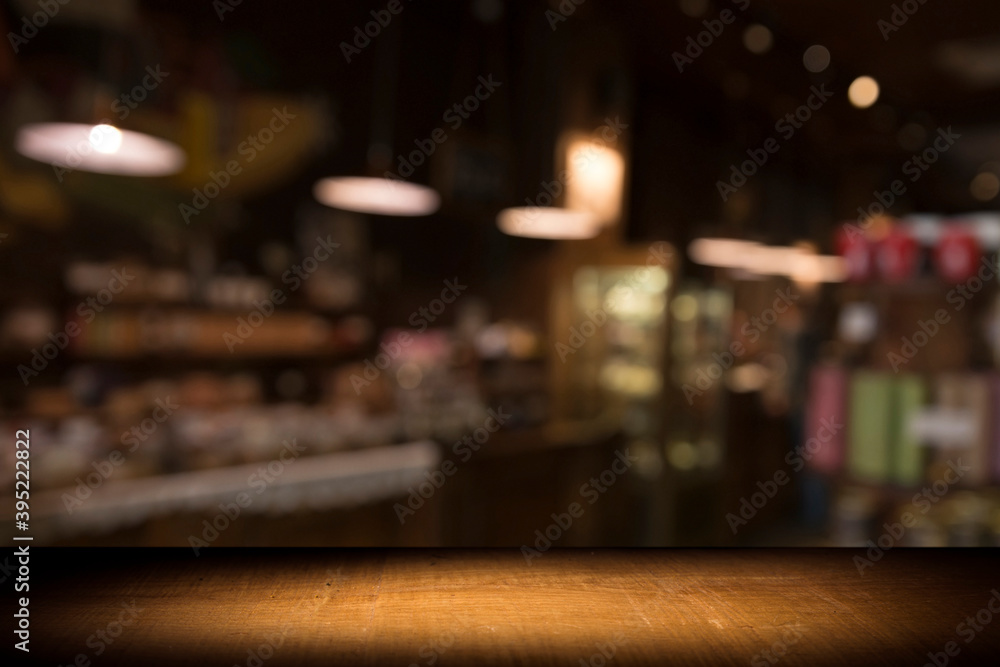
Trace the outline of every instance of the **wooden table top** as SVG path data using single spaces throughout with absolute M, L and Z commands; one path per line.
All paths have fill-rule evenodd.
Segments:
M 989 603 L 1000 613 L 1000 562 L 995 551 L 892 550 L 860 575 L 854 560 L 863 550 L 554 550 L 527 561 L 519 550 L 226 550 L 215 548 L 195 558 L 190 550 L 125 550 L 40 549 L 32 551 L 32 660 L 54 665 L 82 664 L 80 654 L 93 665 L 242 665 L 250 667 L 285 665 L 609 665 L 924 665 L 932 652 L 956 665 L 1000 664 L 1000 614 L 988 611 Z M 978 613 L 980 632 L 964 623 Z

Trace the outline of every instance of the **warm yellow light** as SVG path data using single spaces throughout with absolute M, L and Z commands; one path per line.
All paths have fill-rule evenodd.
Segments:
M 698 453 L 693 444 L 685 441 L 673 443 L 667 446 L 667 459 L 674 468 L 681 470 L 690 470 L 696 467 L 698 460 Z
M 765 367 L 758 363 L 747 363 L 735 367 L 731 370 L 727 378 L 727 386 L 733 391 L 737 393 L 746 393 L 760 390 L 765 384 L 770 374 Z
M 661 388 L 661 380 L 660 373 L 656 370 L 643 365 L 617 361 L 613 361 L 604 365 L 599 374 L 599 379 L 601 386 L 613 392 L 640 397 L 650 396 L 656 393 Z
M 687 294 L 676 296 L 671 306 L 671 311 L 674 317 L 679 321 L 688 322 L 694 320 L 697 316 L 699 307 L 697 299 L 693 295 Z
M 771 49 L 773 42 L 773 36 L 771 30 L 765 26 L 760 24 L 752 24 L 743 32 L 743 42 L 745 47 L 754 54 L 763 54 L 767 52 Z
M 851 104 L 858 108 L 867 108 L 873 105 L 878 99 L 880 90 L 877 81 L 871 77 L 867 76 L 862 76 L 855 79 L 851 84 L 848 90 L 848 97 Z
M 988 201 L 994 199 L 1000 192 L 1000 179 L 994 174 L 990 172 L 981 172 L 975 176 L 970 185 L 970 191 L 974 198 L 980 201 Z
M 588 212 L 604 225 L 614 222 L 621 216 L 624 185 L 625 161 L 620 151 L 598 138 L 578 136 L 568 140 L 566 154 L 566 186 L 565 207 L 571 210 Z
M 703 16 L 708 10 L 708 0 L 679 0 L 678 4 L 681 11 L 686 15 L 693 18 L 697 18 Z

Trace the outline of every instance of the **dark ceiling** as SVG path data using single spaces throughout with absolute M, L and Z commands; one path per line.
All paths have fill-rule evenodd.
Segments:
M 919 192 L 909 192 L 903 210 L 959 211 L 985 207 L 968 196 L 968 180 L 1000 147 L 994 115 L 1000 104 L 1000 4 L 994 0 L 877 2 L 860 0 L 725 0 L 706 4 L 701 16 L 687 16 L 680 6 L 698 6 L 698 0 L 461 0 L 401 0 L 404 7 L 398 84 L 393 104 L 393 140 L 404 146 L 440 123 L 441 110 L 462 94 L 477 72 L 501 72 L 510 82 L 502 98 L 470 122 L 476 130 L 507 140 L 514 149 L 512 196 L 517 197 L 551 173 L 562 81 L 573 66 L 569 42 L 590 38 L 599 49 L 603 34 L 624 36 L 623 56 L 634 116 L 630 234 L 636 238 L 662 236 L 681 242 L 701 225 L 736 219 L 739 225 L 777 238 L 806 233 L 820 237 L 836 220 L 851 216 L 876 187 L 884 187 L 915 148 L 900 139 L 905 126 L 920 126 L 917 147 L 939 127 L 954 126 L 971 138 L 949 156 L 949 167 L 930 176 Z M 213 52 L 224 47 L 243 87 L 313 93 L 332 100 L 336 142 L 285 189 L 284 200 L 308 198 L 312 181 L 323 174 L 357 171 L 372 132 L 373 95 L 385 75 L 379 64 L 386 48 L 379 42 L 347 62 L 339 46 L 388 2 L 319 3 L 244 1 L 219 14 L 233 0 L 140 0 L 144 38 L 153 35 L 180 77 L 208 88 L 218 85 Z M 721 205 L 715 186 L 731 164 L 772 134 L 775 121 L 804 102 L 812 86 L 824 84 L 836 95 L 759 177 L 748 213 L 732 212 Z M 673 55 L 725 9 L 737 17 L 684 72 L 678 72 Z M 861 73 L 876 77 L 883 91 L 878 105 L 864 111 L 850 107 L 844 94 L 850 82 Z M 743 45 L 742 32 L 751 22 L 766 25 L 774 32 L 774 46 L 764 55 L 751 54 Z M 830 49 L 831 67 L 813 75 L 802 66 L 802 51 L 817 43 Z M 884 33 L 896 5 L 915 11 L 898 30 Z M 572 15 L 552 29 L 545 13 L 562 7 L 575 7 Z M 481 20 L 499 5 L 503 10 L 496 21 Z
M 745 116 L 747 107 L 773 116 L 782 110 L 782 102 L 796 104 L 812 81 L 827 81 L 841 93 L 856 75 L 873 75 L 882 86 L 881 106 L 863 114 L 843 103 L 833 110 L 834 129 L 817 149 L 855 153 L 891 151 L 895 134 L 883 131 L 891 125 L 899 126 L 914 117 L 963 125 L 992 124 L 1000 95 L 1000 4 L 990 0 L 881 2 L 854 0 L 731 0 L 709 3 L 703 17 L 687 17 L 680 8 L 684 0 L 584 0 L 568 20 L 610 23 L 629 34 L 636 66 L 676 84 L 683 93 L 724 91 L 735 82 L 738 92 L 725 98 Z M 251 67 L 262 84 L 301 90 L 330 90 L 341 97 L 342 107 L 367 108 L 367 98 L 353 94 L 369 71 L 374 55 L 366 50 L 348 65 L 337 47 L 383 3 L 326 3 L 284 2 L 279 5 L 245 0 L 219 18 L 213 3 L 196 0 L 142 0 L 142 8 L 173 18 L 192 31 L 206 35 L 244 31 L 258 41 L 273 62 Z M 555 0 L 508 0 L 500 28 L 483 27 L 471 16 L 476 0 L 453 0 L 411 4 L 405 0 L 407 26 L 406 75 L 431 88 L 425 94 L 406 97 L 408 108 L 416 113 L 423 102 L 440 106 L 432 91 L 454 78 L 460 62 L 476 50 L 507 48 L 495 58 L 515 64 L 533 30 L 549 30 L 543 11 L 561 4 Z M 715 18 L 727 7 L 737 18 L 683 74 L 677 72 L 671 54 L 683 50 L 687 38 L 703 30 L 702 20 Z M 775 44 L 769 53 L 758 56 L 747 52 L 740 38 L 744 26 L 759 22 L 774 30 Z M 813 43 L 826 46 L 832 54 L 829 71 L 812 76 L 802 68 L 802 52 Z M 899 29 L 887 33 L 878 21 L 890 21 L 894 7 L 918 8 Z M 475 35 L 478 42 L 487 33 L 503 33 L 504 41 L 471 43 L 461 35 Z M 685 94 L 685 103 L 697 106 L 713 100 L 711 94 L 696 96 Z M 568 23 L 560 23 L 551 36 L 555 40 Z M 197 54 L 189 54 L 192 68 L 197 66 Z

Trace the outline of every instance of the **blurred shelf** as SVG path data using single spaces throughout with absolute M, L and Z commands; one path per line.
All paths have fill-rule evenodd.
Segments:
M 933 486 L 936 480 L 926 480 L 916 484 L 906 485 L 890 482 L 876 482 L 845 478 L 831 480 L 833 487 L 843 492 L 849 492 L 864 493 L 876 496 L 884 500 L 903 502 L 907 501 L 920 494 L 926 489 Z M 989 495 L 1000 494 L 1000 484 L 993 482 L 975 485 L 964 483 L 949 487 L 948 495 L 938 497 L 943 501 L 953 493 L 969 492 Z
M 278 361 L 287 360 L 300 360 L 307 358 L 317 361 L 325 360 L 339 362 L 360 354 L 364 351 L 364 347 L 350 348 L 330 347 L 332 348 L 311 348 L 296 350 L 270 350 L 262 349 L 228 352 L 223 356 L 217 351 L 210 350 L 202 351 L 181 351 L 145 352 L 117 355 L 110 353 L 73 353 L 66 358 L 74 362 L 157 363 L 194 362 L 223 364 L 231 360 L 257 359 Z
M 247 315 L 255 310 L 255 305 L 215 305 L 207 303 L 186 301 L 156 301 L 142 300 L 126 301 L 117 299 L 104 307 L 98 312 L 112 314 L 117 313 L 163 315 L 187 314 L 192 316 L 221 314 L 235 317 Z M 366 315 L 365 306 L 361 304 L 351 307 L 323 307 L 299 300 L 291 301 L 286 299 L 276 306 L 276 310 L 284 313 L 313 315 L 336 319 L 359 315 Z M 76 307 L 95 295 L 74 295 L 79 298 L 65 299 L 65 306 L 70 316 L 76 312 Z
M 262 488 L 259 482 L 265 480 L 259 473 L 272 462 L 265 461 L 235 466 L 151 477 L 109 481 L 98 487 L 70 513 L 64 501 L 66 496 L 75 500 L 75 486 L 35 493 L 31 502 L 31 529 L 39 540 L 60 539 L 76 534 L 109 532 L 169 513 L 204 512 L 222 513 L 219 504 L 235 503 L 239 494 L 246 493 L 251 501 L 239 512 L 283 514 L 299 509 L 323 510 L 375 502 L 396 496 L 404 497 L 410 487 L 426 480 L 424 474 L 437 466 L 440 460 L 440 447 L 427 440 L 407 444 L 382 446 L 315 456 L 304 456 L 284 463 L 282 471 Z M 8 498 L 3 507 L 14 508 L 14 498 Z M 200 536 L 201 523 L 192 526 L 192 531 Z M 13 519 L 8 511 L 5 521 Z M 250 484 L 256 475 L 258 483 Z
M 115 353 L 84 352 L 66 351 L 50 362 L 61 366 L 79 363 L 178 364 L 209 364 L 216 366 L 242 360 L 251 359 L 280 362 L 286 360 L 300 361 L 306 358 L 317 363 L 327 362 L 340 363 L 360 357 L 370 349 L 364 345 L 348 347 L 332 346 L 325 348 L 282 349 L 275 350 L 255 349 L 244 352 L 239 349 L 221 354 L 215 350 L 174 350 Z M 31 368 L 32 354 L 0 352 L 0 363 L 15 367 L 22 364 Z

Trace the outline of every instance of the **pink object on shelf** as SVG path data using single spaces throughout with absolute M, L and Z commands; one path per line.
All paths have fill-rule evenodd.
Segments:
M 803 436 L 803 457 L 807 456 L 816 445 L 809 446 L 809 439 L 816 438 L 821 444 L 809 461 L 809 465 L 815 470 L 827 474 L 839 473 L 844 463 L 847 414 L 847 372 L 843 367 L 831 365 L 820 365 L 813 368 L 810 373 L 808 402 L 806 410 L 805 429 Z

